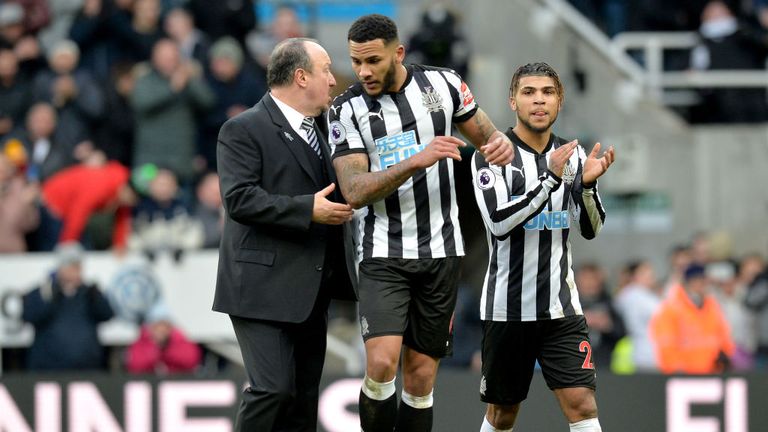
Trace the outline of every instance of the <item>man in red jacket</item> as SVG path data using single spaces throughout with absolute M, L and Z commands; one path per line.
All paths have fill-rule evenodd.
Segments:
M 116 250 L 124 250 L 130 229 L 130 206 L 135 205 L 136 197 L 128 183 L 130 171 L 118 162 L 111 161 L 107 162 L 104 153 L 99 150 L 92 150 L 80 165 L 62 170 L 43 183 L 43 204 L 54 220 L 58 219 L 61 224 L 60 230 L 50 230 L 51 234 L 59 231 L 56 239 L 48 238 L 45 243 L 80 241 L 90 217 L 96 212 L 115 212 L 115 218 L 112 245 Z

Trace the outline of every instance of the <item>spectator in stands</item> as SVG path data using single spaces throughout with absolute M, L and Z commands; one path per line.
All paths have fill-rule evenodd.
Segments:
M 735 347 L 731 360 L 733 370 L 749 370 L 753 364 L 756 341 L 752 315 L 744 301 L 746 294 L 746 286 L 739 284 L 736 273 L 736 266 L 731 261 L 722 261 L 707 265 L 707 275 L 712 284 L 712 294 L 719 305 L 730 330 Z
M 730 330 L 721 310 L 713 296 L 708 293 L 708 281 L 705 267 L 698 264 L 693 264 L 685 270 L 683 285 L 674 288 L 652 319 L 650 327 L 651 337 L 655 346 L 659 369 L 665 373 L 713 374 L 721 372 L 728 368 L 735 348 L 730 334 Z
M 90 137 L 93 125 L 96 121 L 101 119 L 104 112 L 104 97 L 100 87 L 96 84 L 88 71 L 77 68 L 79 60 L 79 49 L 75 43 L 69 40 L 62 40 L 55 44 L 48 57 L 50 69 L 39 73 L 34 82 L 33 93 L 35 100 L 49 103 L 57 110 L 58 120 L 58 126 L 55 133 L 57 144 L 67 147 L 73 147 Z
M 147 374 L 151 373 L 163 375 L 194 372 L 201 363 L 201 350 L 199 346 L 187 338 L 180 329 L 174 326 L 167 306 L 160 301 L 148 311 L 144 324 L 141 326 L 139 338 L 129 346 L 126 355 L 126 367 L 129 372 L 139 374 Z
M 115 31 L 119 40 L 120 48 L 126 58 L 136 62 L 145 61 L 150 59 L 155 45 L 165 36 L 160 21 L 160 0 L 134 0 L 131 7 L 132 15 L 124 12 L 118 13 L 113 20 Z
M 692 260 L 690 248 L 686 245 L 675 245 L 672 249 L 669 255 L 668 264 L 669 262 L 669 272 L 663 286 L 663 294 L 666 294 L 673 287 L 682 284 L 683 276 L 685 269 L 690 265 Z
M 194 216 L 202 225 L 203 229 L 203 248 L 218 248 L 223 230 L 224 216 L 224 210 L 221 197 L 219 185 L 219 176 L 213 172 L 209 172 L 203 176 L 198 185 L 196 190 L 197 200 Z
M 28 32 L 25 26 L 25 12 L 22 6 L 15 2 L 4 2 L 0 4 L 0 46 L 5 46 L 12 47 L 17 57 L 22 74 L 27 77 L 31 77 L 45 65 L 40 45 L 36 37 L 32 34 Z
M 763 370 L 768 369 L 768 268 L 758 275 L 750 285 L 746 295 L 745 302 L 746 306 L 753 312 L 756 323 L 756 337 L 757 341 L 756 352 L 756 367 Z
M 611 364 L 611 355 L 616 344 L 627 333 L 622 318 L 613 305 L 612 299 L 605 282 L 605 276 L 602 269 L 594 263 L 587 263 L 578 267 L 575 273 L 575 281 L 578 289 L 580 301 L 589 330 L 589 338 L 596 365 L 606 367 Z
M 765 69 L 768 55 L 768 31 L 755 28 L 738 20 L 733 11 L 722 1 L 709 1 L 702 12 L 699 32 L 703 42 L 692 51 L 690 67 L 696 70 L 754 70 Z M 691 111 L 691 121 L 710 123 L 751 123 L 768 121 L 768 95 L 765 88 L 718 88 L 701 91 L 702 100 L 699 106 Z
M 23 127 L 24 118 L 28 109 L 32 102 L 31 93 L 31 87 L 27 80 L 19 74 L 18 60 L 14 52 L 10 47 L 0 45 L 0 140 L 15 129 Z
M 24 253 L 27 249 L 25 235 L 36 228 L 39 222 L 39 214 L 36 203 L 39 193 L 38 188 L 34 185 L 28 184 L 25 178 L 18 173 L 17 166 L 4 154 L 0 154 L 0 253 Z
M 629 265 L 628 268 L 631 275 L 631 283 L 620 291 L 615 299 L 615 307 L 622 317 L 632 344 L 634 365 L 637 371 L 655 371 L 657 367 L 653 345 L 649 333 L 649 323 L 652 317 L 657 311 L 661 303 L 661 299 L 657 292 L 657 281 L 652 264 L 648 261 L 639 261 Z
M 23 26 L 25 34 L 35 35 L 49 27 L 52 19 L 52 12 L 56 12 L 49 5 L 53 0 L 10 0 L 3 3 L 18 3 L 22 8 L 24 12 Z
M 224 122 L 256 104 L 267 91 L 266 83 L 262 75 L 254 71 L 244 61 L 243 51 L 234 39 L 230 37 L 224 37 L 216 42 L 211 48 L 209 70 L 207 81 L 216 96 L 216 104 L 207 114 L 202 130 L 199 148 L 199 152 L 206 160 L 206 168 L 210 170 L 216 170 L 216 147 L 218 132 Z
M 108 302 L 96 285 L 88 284 L 83 281 L 81 264 L 83 257 L 82 247 L 74 242 L 57 246 L 56 257 L 56 270 L 42 285 L 24 296 L 22 319 L 35 327 L 35 336 L 27 357 L 27 366 L 31 370 L 98 369 L 104 367 L 104 350 L 98 339 L 97 332 L 97 325 L 112 318 L 113 312 Z
M 304 37 L 305 33 L 302 27 L 295 9 L 287 4 L 276 9 L 273 19 L 269 26 L 258 31 L 254 30 L 247 36 L 246 43 L 249 52 L 252 58 L 260 65 L 263 70 L 267 69 L 271 53 L 276 45 L 283 40 L 296 37 Z
M 246 35 L 256 27 L 257 21 L 254 4 L 256 0 L 223 1 L 214 0 L 189 0 L 187 6 L 192 12 L 196 25 L 212 40 L 217 40 L 225 36 L 234 37 L 243 48 Z
M 746 290 L 755 280 L 766 268 L 766 260 L 758 253 L 753 252 L 744 256 L 741 260 L 739 264 L 737 278 L 737 284 Z
M 154 175 L 149 174 L 147 193 L 140 200 L 134 211 L 134 218 L 133 231 L 130 241 L 131 249 L 143 251 L 152 258 L 156 253 L 167 250 L 171 251 L 178 260 L 183 251 L 200 247 L 203 240 L 203 232 L 201 223 L 191 218 L 188 210 L 180 198 L 177 178 L 172 171 L 164 168 L 155 169 Z M 144 172 L 151 171 L 151 167 L 143 167 Z
M 54 108 L 49 104 L 44 102 L 33 105 L 27 112 L 26 129 L 18 132 L 13 138 L 19 139 L 24 145 L 25 152 L 28 156 L 26 172 L 28 179 L 35 182 L 42 182 L 63 169 L 76 163 L 75 154 L 75 147 L 70 143 L 64 143 L 60 141 L 58 130 L 58 117 Z
M 131 103 L 136 116 L 136 123 L 133 166 L 137 167 L 149 163 L 170 168 L 178 177 L 182 184 L 186 186 L 190 185 L 195 173 L 194 161 L 196 154 L 196 115 L 198 111 L 211 108 L 215 102 L 214 95 L 202 77 L 200 65 L 190 61 L 180 59 L 180 54 L 176 43 L 169 39 L 163 39 L 154 46 L 152 58 L 152 68 L 138 77 L 131 98 Z
M 114 161 L 107 162 L 104 153 L 98 150 L 90 150 L 83 163 L 64 170 L 43 183 L 43 201 L 46 227 L 43 245 L 48 246 L 56 241 L 61 242 L 81 241 L 90 217 L 98 212 L 106 212 L 114 215 L 112 246 L 118 252 L 124 250 L 130 229 L 130 207 L 135 204 L 136 198 L 128 182 L 129 172 L 127 168 Z M 41 246 L 43 250 L 49 249 Z
M 447 8 L 443 2 L 434 2 L 422 13 L 421 24 L 416 32 L 411 37 L 408 43 L 408 59 L 409 63 L 426 64 L 453 69 L 466 80 L 468 75 L 469 48 L 465 39 L 458 27 L 458 15 Z
M 768 30 L 768 0 L 754 0 L 754 12 L 757 19 L 762 28 Z
M 128 63 L 116 63 L 112 69 L 111 80 L 106 84 L 105 97 L 106 108 L 104 118 L 97 126 L 94 131 L 94 144 L 105 153 L 108 159 L 117 161 L 127 167 L 132 165 L 135 123 L 134 113 L 129 100 L 135 85 L 135 79 L 133 71 L 133 65 Z
M 109 79 L 112 68 L 115 63 L 131 63 L 135 62 L 134 56 L 124 52 L 121 48 L 120 34 L 128 31 L 128 11 L 123 8 L 129 8 L 125 1 L 99 0 L 84 0 L 80 11 L 74 19 L 70 29 L 69 37 L 78 44 L 81 51 L 81 64 L 100 80 L 105 82 Z M 123 32 L 116 32 L 117 28 L 122 28 Z
M 627 24 L 627 6 L 625 1 L 621 0 L 569 0 L 578 10 L 597 25 L 611 37 L 622 31 L 626 30 Z
M 712 240 L 711 242 L 712 235 L 709 233 L 703 232 L 699 232 L 694 234 L 690 244 L 690 259 L 692 264 L 698 264 L 702 266 L 705 266 L 711 262 L 712 258 Z
M 203 65 L 207 64 L 210 42 L 207 36 L 201 31 L 195 27 L 193 17 L 189 11 L 180 7 L 169 10 L 164 19 L 164 29 L 166 34 L 177 43 L 182 58 L 189 60 L 194 60 Z

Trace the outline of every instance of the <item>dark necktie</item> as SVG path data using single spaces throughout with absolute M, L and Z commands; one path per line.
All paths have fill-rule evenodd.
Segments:
M 323 158 L 319 142 L 316 135 L 314 128 L 314 119 L 310 117 L 306 117 L 302 122 L 301 128 L 306 131 L 308 139 L 308 143 L 312 149 L 322 161 Z

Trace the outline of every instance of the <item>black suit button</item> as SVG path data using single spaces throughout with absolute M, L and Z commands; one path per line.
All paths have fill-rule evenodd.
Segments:
M 317 271 L 321 271 L 323 270 L 323 266 L 321 265 L 316 265 L 315 268 Z

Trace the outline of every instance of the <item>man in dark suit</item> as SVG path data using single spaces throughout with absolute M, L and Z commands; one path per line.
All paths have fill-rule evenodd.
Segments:
M 356 299 L 352 237 L 349 226 L 353 213 L 351 207 L 344 203 L 335 186 L 336 180 L 324 134 L 311 122 L 327 109 L 331 101 L 330 90 L 335 84 L 329 56 L 319 44 L 309 39 L 288 39 L 273 50 L 267 74 L 269 92 L 252 108 L 226 122 L 220 130 L 217 152 L 222 198 L 227 213 L 221 245 L 217 283 L 213 310 L 229 314 L 242 352 L 249 384 L 243 395 L 235 426 L 235 431 L 316 431 L 319 385 L 326 348 L 327 311 L 330 298 Z

